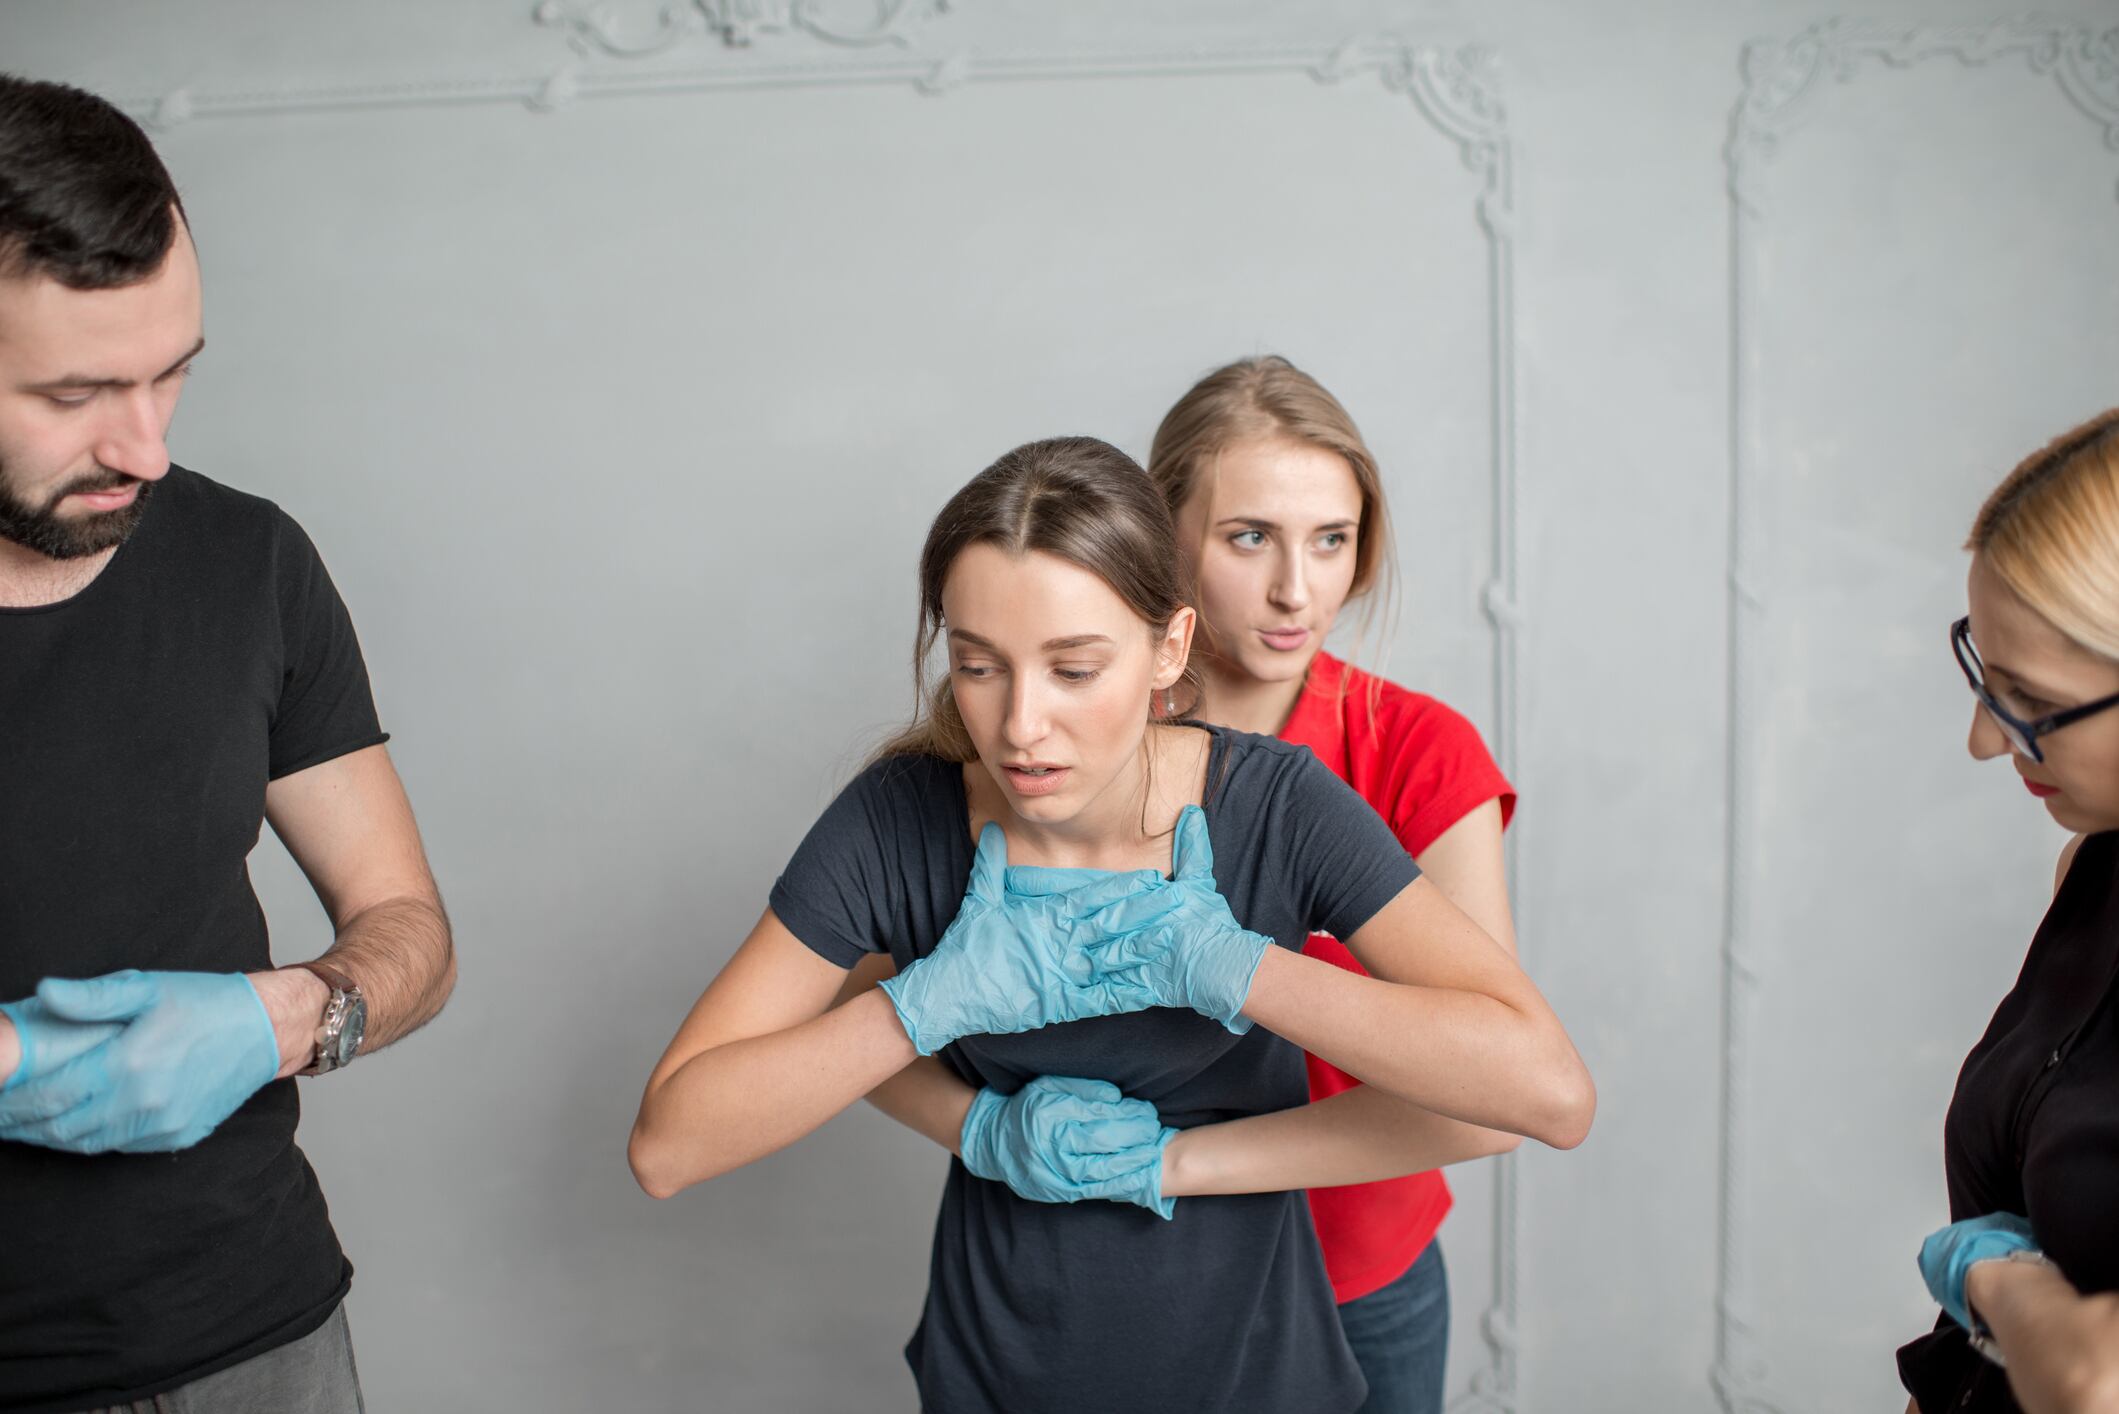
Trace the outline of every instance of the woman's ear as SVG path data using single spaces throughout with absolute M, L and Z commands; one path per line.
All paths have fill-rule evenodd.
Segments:
M 1155 689 L 1160 691 L 1174 686 L 1183 675 L 1189 656 L 1193 635 L 1198 622 L 1196 610 L 1188 605 L 1177 610 L 1156 645 L 1157 671 L 1152 681 Z

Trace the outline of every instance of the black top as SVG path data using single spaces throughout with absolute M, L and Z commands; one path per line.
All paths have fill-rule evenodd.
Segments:
M 0 999 L 22 998 L 45 976 L 90 977 L 125 968 L 231 972 L 269 968 L 267 926 L 247 875 L 246 856 L 258 839 L 267 782 L 382 740 L 353 626 L 309 539 L 278 507 L 175 467 L 155 488 L 138 528 L 86 590 L 55 605 L 0 611 Z M 0 1141 L 0 1411 L 70 1410 L 146 1398 L 311 1332 L 331 1313 L 351 1279 L 312 1171 L 293 1141 L 299 1109 L 293 1080 L 267 1084 L 200 1145 L 173 1154 L 83 1156 Z
M 1226 1414 L 1333 1414 L 1361 1404 L 1366 1386 L 1346 1346 L 1303 1192 L 1183 1198 L 1168 1223 L 1139 1207 L 1095 1200 L 1069 1205 L 1032 1203 L 952 1162 L 937 1222 L 925 1314 L 906 1351 L 929 1414 L 1119 1414 L 1211 1409 Z M 1350 937 L 1420 872 L 1377 814 L 1307 751 L 1269 738 L 1212 728 L 1206 809 L 1216 882 L 1240 924 L 1298 952 L 1312 930 Z M 815 952 L 845 967 L 869 952 L 888 951 L 901 970 L 931 952 L 962 901 L 974 853 L 960 766 L 924 756 L 878 762 L 850 784 L 812 829 L 770 895 L 774 913 Z M 1157 1009 L 1058 1025 L 1019 1035 L 966 1037 L 939 1054 L 966 1081 L 1010 1094 L 1039 1074 L 1104 1079 L 1157 1107 L 1165 1123 L 1181 1129 L 1305 1104 L 1308 1097 L 1302 1050 L 1257 1026 L 1241 1037 L 1189 1010 Z
M 2076 1288 L 2086 1294 L 2119 1290 L 2119 831 L 2084 839 L 2034 939 L 2015 987 L 2001 1003 L 1985 1035 L 1964 1062 L 1945 1126 L 1945 1168 L 1952 1222 L 2002 1212 L 2026 1216 L 2041 1247 Z M 1964 1330 L 1945 1315 L 1933 1331 L 1898 1350 L 1901 1380 L 1926 1414 L 2019 1410 L 2003 1372 L 1970 1348 Z

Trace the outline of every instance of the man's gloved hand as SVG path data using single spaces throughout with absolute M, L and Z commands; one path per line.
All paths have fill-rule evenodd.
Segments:
M 1096 1198 L 1137 1204 L 1169 1220 L 1176 1201 L 1162 1196 L 1162 1152 L 1178 1131 L 1162 1126 L 1154 1106 L 1126 1096 L 1108 1081 L 1038 1076 L 1009 1097 L 986 1088 L 978 1091 L 961 1131 L 960 1153 L 967 1170 L 981 1178 L 1002 1182 L 1021 1197 L 1038 1202 L 1067 1203 Z
M 931 954 L 882 983 L 919 1055 L 929 1055 L 965 1035 L 1020 1033 L 1055 1023 L 1139 1009 L 1151 1004 L 1116 994 L 1096 980 L 1082 944 L 1104 933 L 1084 930 L 1084 920 L 1118 900 L 1166 893 L 1153 869 L 1124 872 L 1007 867 L 1005 835 L 997 824 L 987 823 L 981 834 L 967 892 L 957 915 Z M 1138 912 L 1142 927 L 1163 912 L 1145 901 Z
M 1189 1008 L 1219 1021 L 1235 1034 L 1245 1034 L 1253 1023 L 1240 1014 L 1259 965 L 1273 940 L 1240 927 L 1214 881 L 1211 843 L 1203 810 L 1188 804 L 1180 814 L 1173 847 L 1174 879 L 1156 891 L 1111 903 L 1085 921 L 1098 940 L 1088 946 L 1093 965 L 1089 983 L 1103 985 L 1129 1009 L 1164 1006 Z
M 1918 1260 L 1919 1269 L 1934 1299 L 1961 1327 L 1972 1328 L 1965 1295 L 1966 1276 L 1971 1266 L 1978 1261 L 2004 1257 L 2011 1251 L 2038 1248 L 2028 1220 L 2015 1214 L 1997 1213 L 1953 1223 L 1931 1234 L 1922 1244 Z
M 69 1021 L 56 1016 L 35 995 L 15 1002 L 0 1003 L 0 1010 L 13 1024 L 19 1050 L 18 1061 L 9 1075 L 0 1082 L 0 1095 L 44 1073 L 49 1073 L 118 1034 L 121 1028 L 114 1023 Z
M 54 1017 L 73 1023 L 117 1023 L 118 1035 L 0 1095 L 0 1139 L 83 1153 L 172 1151 L 198 1143 L 279 1071 L 277 1039 L 260 997 L 242 974 L 123 971 L 88 980 L 45 979 L 35 997 Z

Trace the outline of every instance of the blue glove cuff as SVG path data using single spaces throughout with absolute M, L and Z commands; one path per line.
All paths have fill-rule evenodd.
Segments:
M 959 1157 L 968 1171 L 980 1179 L 1005 1183 L 1004 1174 L 990 1161 L 994 1156 L 989 1152 L 993 1121 L 1005 1104 L 1005 1098 L 989 1087 L 977 1091 L 960 1130 Z
M 1166 1221 L 1174 1219 L 1176 1199 L 1162 1193 L 1163 1163 L 1164 1151 L 1180 1131 L 1164 1126 L 1156 1146 L 1156 1161 L 1146 1169 L 1154 1184 L 1153 1191 L 1146 1195 L 1147 1200 L 1141 1204 Z M 1246 1030 L 1250 1023 L 1245 1022 Z
M 277 1033 L 271 1015 L 255 985 L 246 974 L 238 972 L 229 975 L 236 977 L 249 997 L 263 1028 L 263 1038 L 266 1050 L 269 1054 L 269 1070 L 264 1081 L 260 1082 L 260 1088 L 277 1077 L 281 1063 Z
M 916 962 L 912 968 L 879 982 L 879 988 L 889 999 L 909 1039 L 919 1056 L 930 1056 L 953 1041 L 956 1037 L 937 1034 L 933 1027 L 923 1031 L 916 1017 L 917 1004 L 906 994 L 914 992 L 918 984 L 912 980 L 920 964 Z
M 1964 1282 L 1971 1266 L 1983 1260 L 2005 1257 L 2014 1250 L 2034 1250 L 2037 1246 L 2028 1220 L 2018 1215 L 1999 1213 L 1960 1221 L 1934 1232 L 1923 1242 L 1917 1263 L 1934 1299 L 1957 1324 L 1971 1330 L 1974 1321 L 1967 1308 Z
M 1227 1014 L 1217 1018 L 1232 1034 L 1240 1036 L 1247 1034 L 1253 1028 L 1253 1021 L 1242 1014 L 1242 1008 L 1247 1000 L 1267 950 L 1275 945 L 1270 937 L 1245 930 L 1236 935 L 1245 943 L 1255 947 L 1255 952 L 1248 968 L 1240 973 L 1241 988 L 1230 1002 Z

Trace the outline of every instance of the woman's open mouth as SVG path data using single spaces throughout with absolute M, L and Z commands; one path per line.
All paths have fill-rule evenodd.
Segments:
M 1057 790 L 1071 769 L 1061 766 L 1038 764 L 1025 766 L 1007 765 L 1003 767 L 1004 774 L 1012 790 L 1020 796 L 1038 796 L 1047 795 Z

